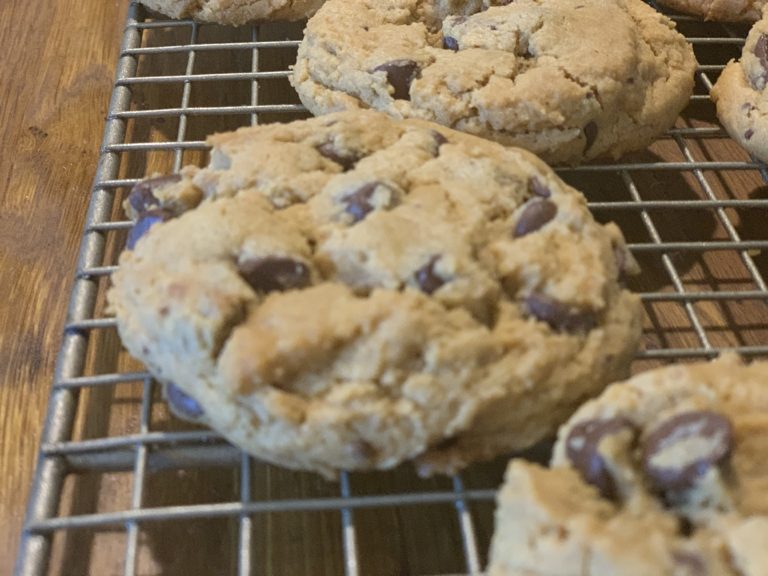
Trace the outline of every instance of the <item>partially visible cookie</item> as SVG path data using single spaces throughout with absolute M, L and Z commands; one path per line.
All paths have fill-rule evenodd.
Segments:
M 491 551 L 490 576 L 528 575 L 543 576 L 587 575 L 764 576 L 768 573 L 768 396 L 768 363 L 743 364 L 737 356 L 728 354 L 713 362 L 674 366 L 643 373 L 624 383 L 611 385 L 600 397 L 583 405 L 559 431 L 550 470 L 517 459 L 511 463 L 498 498 L 497 524 Z
M 700 17 L 706 20 L 727 22 L 750 21 L 759 20 L 762 8 L 766 4 L 765 0 L 655 0 L 659 4 L 681 12 Z
M 171 18 L 192 18 L 199 21 L 230 25 L 241 25 L 252 22 L 271 20 L 298 20 L 308 17 L 318 9 L 324 0 L 139 0 L 147 7 Z
M 374 2 L 363 0 L 329 0 L 308 23 L 291 80 L 303 102 L 315 115 L 346 109 L 375 108 L 397 118 L 420 118 L 532 151 L 549 163 L 578 163 L 601 156 L 618 157 L 626 152 L 644 148 L 673 124 L 692 93 L 696 62 L 692 49 L 670 20 L 639 0 L 536 0 L 452 2 L 441 0 L 409 0 Z
M 763 18 L 754 25 L 748 35 L 739 61 L 731 60 L 725 67 L 711 91 L 711 96 L 716 105 L 717 113 L 719 119 L 732 138 L 752 154 L 763 161 L 768 161 L 768 93 L 766 86 L 768 79 L 768 18 Z
M 267 125 L 214 136 L 210 165 L 202 169 L 188 167 L 173 179 L 151 179 L 136 187 L 127 202 L 137 221 L 108 296 L 124 344 L 166 387 L 166 396 L 177 414 L 212 426 L 251 454 L 277 464 L 332 475 L 339 469 L 382 469 L 416 458 L 423 473 L 452 471 L 468 463 L 531 445 L 556 430 L 579 403 L 626 373 L 639 341 L 641 310 L 638 298 L 621 287 L 620 278 L 634 263 L 616 226 L 595 223 L 583 198 L 534 155 L 419 121 L 395 121 L 380 113 L 357 110 L 289 124 Z

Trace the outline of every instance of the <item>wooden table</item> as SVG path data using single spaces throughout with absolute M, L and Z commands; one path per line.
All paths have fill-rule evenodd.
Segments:
M 11 573 L 48 395 L 109 98 L 127 1 L 86 0 L 50 5 L 34 1 L 0 3 L 0 45 L 8 56 L 0 71 L 2 101 L 0 123 L 6 149 L 0 164 L 3 205 L 0 233 L 0 363 L 0 574 Z M 454 510 L 448 504 L 429 508 L 403 508 L 355 512 L 363 574 L 454 573 L 462 555 Z M 334 513 L 255 516 L 252 548 L 255 574 L 332 575 L 342 571 L 339 512 Z M 147 528 L 139 573 L 193 574 L 234 573 L 238 518 L 184 525 L 162 524 Z M 147 478 L 145 506 L 238 501 L 238 467 L 157 473 Z M 762 301 L 700 303 L 695 308 L 713 346 L 748 346 L 768 343 L 768 310 Z M 53 574 L 122 574 L 124 531 L 75 535 L 57 543 Z M 737 253 L 675 251 L 668 255 L 688 290 L 707 291 L 756 288 Z M 84 514 L 106 510 L 126 510 L 131 486 L 130 474 L 80 476 L 67 488 L 65 512 Z M 80 401 L 96 418 L 78 429 L 79 439 L 133 433 L 141 386 L 124 395 L 88 393 Z M 702 346 L 680 302 L 651 302 L 646 305 L 645 344 L 650 348 Z M 258 466 L 251 477 L 251 497 L 263 499 L 337 496 L 339 488 L 310 474 L 299 474 Z M 711 209 L 654 211 L 653 219 L 664 241 L 729 239 L 717 214 Z M 696 200 L 705 194 L 692 172 L 633 172 L 643 200 Z M 354 476 L 356 494 L 388 494 L 414 490 L 451 490 L 447 479 L 419 483 L 410 472 Z M 766 198 L 766 189 L 759 173 L 734 170 L 707 176 L 717 198 Z M 566 175 L 594 201 L 630 200 L 620 179 L 612 174 Z M 645 273 L 630 286 L 644 292 L 675 291 L 659 252 L 644 252 L 640 258 Z M 766 240 L 765 209 L 729 209 L 727 216 L 744 238 Z M 696 159 L 745 160 L 745 153 L 725 138 L 688 142 Z M 651 242 L 638 210 L 598 210 L 599 219 L 615 219 L 633 242 Z M 229 105 L 247 102 L 248 86 L 192 94 L 198 105 Z M 174 108 L 178 96 L 149 86 L 135 90 L 134 103 L 137 107 Z M 640 161 L 683 160 L 678 145 L 668 138 L 632 158 Z M 93 345 L 113 363 L 106 370 L 140 369 L 121 354 L 114 334 Z M 466 475 L 470 487 L 495 487 L 504 460 L 474 468 Z M 168 159 L 125 163 L 119 177 L 132 178 L 170 169 Z M 250 69 L 250 57 L 224 63 L 209 54 L 198 59 L 196 72 Z M 473 504 L 483 560 L 491 529 L 491 503 Z M 678 127 L 702 126 L 711 120 L 711 104 L 700 102 L 690 106 Z M 168 57 L 148 61 L 150 74 L 183 73 L 186 60 Z M 190 137 L 201 138 L 215 129 L 234 128 L 240 120 L 227 117 L 215 124 L 195 119 Z M 173 128 L 159 119 L 135 139 L 173 139 Z M 249 40 L 249 31 L 206 30 L 204 40 Z M 157 408 L 159 426 L 180 427 L 161 406 Z M 755 252 L 754 263 L 763 274 L 768 273 L 767 255 Z M 267 86 L 261 96 L 282 102 Z M 656 361 L 636 362 L 635 369 L 650 368 Z M 181 32 L 164 45 L 186 41 Z M 186 161 L 201 161 L 204 155 L 194 153 Z M 146 42 L 160 41 L 151 34 Z
M 0 511 L 0 574 L 11 574 L 45 410 L 83 223 L 98 154 L 127 4 L 127 0 L 83 0 L 76 2 L 60 2 L 8 0 L 0 3 L 0 52 L 5 58 L 0 70 L 0 138 L 3 148 L 0 160 L 0 272 Z

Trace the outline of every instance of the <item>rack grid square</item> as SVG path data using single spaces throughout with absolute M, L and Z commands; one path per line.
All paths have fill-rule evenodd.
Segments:
M 51 574 L 170 574 L 411 575 L 482 574 L 493 526 L 493 500 L 506 459 L 474 466 L 455 478 L 419 479 L 407 465 L 388 473 L 342 474 L 339 483 L 329 483 L 316 476 L 273 468 L 243 455 L 215 433 L 171 418 L 147 372 L 120 348 L 114 321 L 105 310 L 104 295 L 130 225 L 120 205 L 133 183 L 145 176 L 205 161 L 207 134 L 250 124 L 292 120 L 309 116 L 286 81 L 304 26 L 300 23 L 230 28 L 154 18 L 135 2 L 129 7 L 111 102 L 90 202 L 15 573 L 19 576 Z M 726 61 L 739 55 L 747 29 L 743 26 L 699 22 L 687 16 L 672 16 L 695 49 L 699 64 L 694 97 L 674 128 L 648 149 L 615 162 L 557 169 L 564 179 L 584 192 L 598 220 L 618 222 L 645 272 L 628 284 L 641 295 L 645 305 L 644 345 L 633 367 L 635 372 L 668 362 L 709 358 L 728 348 L 749 357 L 768 356 L 768 192 L 766 167 L 748 156 L 718 125 L 708 93 Z M 529 453 L 532 458 L 546 459 L 546 446 Z

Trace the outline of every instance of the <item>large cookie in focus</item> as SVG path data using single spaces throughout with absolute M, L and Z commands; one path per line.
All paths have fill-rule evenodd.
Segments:
M 638 298 L 622 288 L 620 277 L 635 265 L 616 226 L 595 223 L 583 198 L 534 155 L 420 121 L 396 121 L 373 111 L 356 111 L 298 122 L 248 128 L 210 138 L 214 148 L 207 168 L 186 168 L 177 176 L 137 184 L 126 206 L 137 221 L 108 295 L 124 344 L 168 388 L 166 394 L 178 412 L 211 426 L 254 456 L 292 468 L 314 470 L 330 476 L 340 469 L 383 469 L 414 458 L 423 473 L 455 471 L 468 463 L 531 445 L 554 432 L 581 401 L 598 393 L 609 381 L 625 376 L 639 340 L 641 310 Z

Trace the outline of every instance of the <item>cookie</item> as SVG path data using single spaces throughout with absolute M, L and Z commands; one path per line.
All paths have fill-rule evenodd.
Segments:
M 740 61 L 731 60 L 721 73 L 711 91 L 711 98 L 715 102 L 718 118 L 731 137 L 754 156 L 764 161 L 768 161 L 768 92 L 765 87 L 768 80 L 768 18 L 764 18 L 754 25 L 747 36 Z
M 458 3 L 438 0 L 405 0 L 377 2 L 362 0 L 329 0 L 308 23 L 291 80 L 303 103 L 316 115 L 344 109 L 375 108 L 397 118 L 421 118 L 510 145 L 526 148 L 550 163 L 576 163 L 602 156 L 618 157 L 628 151 L 642 149 L 672 125 L 692 94 L 696 62 L 691 48 L 669 20 L 639 0 L 518 0 L 489 8 L 488 0 Z
M 313 14 L 322 4 L 324 0 L 139 0 L 142 4 L 159 13 L 172 18 L 191 18 L 198 21 L 216 23 L 226 25 L 241 25 L 252 22 L 271 20 L 300 20 Z
M 339 470 L 385 469 L 415 459 L 422 473 L 449 472 L 472 462 L 530 445 L 551 434 L 585 398 L 595 395 L 610 381 L 626 374 L 640 337 L 641 311 L 638 298 L 621 287 L 620 277 L 635 266 L 616 226 L 595 223 L 583 198 L 534 155 L 417 120 L 395 121 L 375 111 L 354 111 L 288 124 L 266 125 L 213 136 L 210 164 L 204 168 L 187 167 L 175 177 L 148 180 L 135 188 L 126 203 L 137 220 L 108 295 L 124 345 L 167 387 L 166 395 L 177 414 L 208 425 L 254 456 L 284 466 L 334 475 Z
M 754 21 L 759 20 L 762 8 L 766 4 L 765 0 L 655 0 L 658 4 L 678 11 L 712 21 L 734 22 L 743 21 Z
M 763 576 L 768 573 L 768 394 L 768 363 L 743 364 L 736 355 L 728 354 L 713 362 L 671 366 L 641 374 L 624 383 L 612 385 L 598 398 L 583 405 L 559 431 L 550 470 L 518 459 L 510 464 L 499 497 L 489 574 L 493 576 L 521 575 L 554 576 L 574 574 Z

